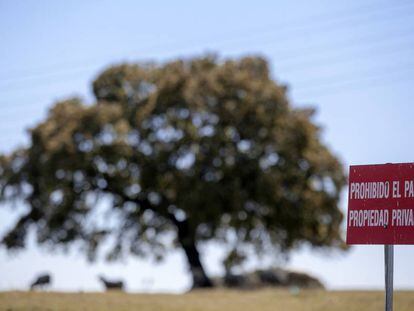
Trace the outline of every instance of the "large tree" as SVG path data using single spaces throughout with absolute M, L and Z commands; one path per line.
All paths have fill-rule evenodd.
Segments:
M 340 226 L 343 216 L 337 205 L 345 178 L 341 164 L 321 140 L 319 127 L 312 121 L 313 111 L 293 108 L 289 103 L 285 87 L 275 82 L 270 76 L 268 65 L 264 59 L 253 57 L 222 61 L 214 57 L 206 57 L 161 64 L 124 64 L 111 67 L 101 73 L 92 84 L 96 103 L 84 104 L 78 98 L 57 102 L 50 110 L 45 120 L 30 130 L 30 144 L 0 158 L 0 187 L 2 200 L 24 199 L 28 208 L 2 240 L 8 249 L 24 247 L 29 228 L 35 228 L 38 243 L 53 246 L 80 243 L 90 259 L 94 258 L 101 244 L 105 245 L 108 257 L 114 259 L 128 253 L 139 255 L 152 254 L 160 258 L 168 248 L 168 238 L 174 235 L 178 246 L 185 252 L 195 287 L 209 287 L 211 283 L 203 268 L 197 246 L 206 240 L 227 240 L 230 234 L 237 239 L 237 245 L 253 246 L 259 253 L 275 249 L 285 253 L 304 243 L 317 247 L 343 247 Z M 102 212 L 110 215 L 109 221 L 99 221 Z

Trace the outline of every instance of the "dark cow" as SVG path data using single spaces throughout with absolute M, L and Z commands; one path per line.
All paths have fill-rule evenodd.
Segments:
M 32 290 L 39 287 L 43 288 L 51 284 L 51 282 L 52 278 L 51 278 L 50 274 L 40 274 L 36 279 L 30 286 L 31 291 Z
M 123 281 L 117 280 L 118 281 L 111 280 L 111 281 L 102 276 L 99 276 L 100 281 L 104 284 L 106 290 L 119 290 L 123 291 L 124 289 L 124 285 Z

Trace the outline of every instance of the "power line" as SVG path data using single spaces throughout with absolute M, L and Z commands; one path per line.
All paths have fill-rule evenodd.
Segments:
M 73 75 L 77 76 L 77 74 L 89 71 L 97 66 L 89 66 L 85 67 L 73 68 L 66 70 L 38 75 L 23 77 L 19 80 L 17 82 L 30 80 L 34 80 L 39 83 L 31 83 L 31 87 L 36 86 L 40 84 L 44 84 L 44 81 L 37 81 L 43 79 L 60 77 L 69 75 Z M 308 56 L 310 52 L 317 52 L 319 57 L 322 54 L 318 51 L 321 49 L 324 49 L 324 45 L 320 46 L 314 46 L 310 48 L 301 50 L 300 53 L 292 53 L 283 58 L 279 58 L 276 60 L 281 61 L 294 60 L 298 58 L 303 58 L 304 53 Z M 376 38 L 379 36 L 373 36 L 371 34 L 362 38 L 365 39 L 364 43 L 373 43 L 384 42 L 388 44 L 390 40 L 386 35 L 382 34 L 382 37 Z M 335 43 L 344 43 L 349 44 L 345 47 L 342 47 L 341 50 L 352 48 L 356 46 L 360 46 L 361 42 L 361 38 L 356 38 L 351 38 L 351 40 L 347 40 L 340 42 Z M 394 36 L 390 39 L 394 40 L 403 37 L 408 37 L 412 35 L 412 31 L 406 32 L 405 31 L 397 34 L 388 34 Z M 294 71 L 298 68 L 303 69 L 303 64 L 298 65 L 293 63 L 293 69 L 288 64 L 287 68 Z M 0 85 L 0 89 L 7 90 L 7 88 L 10 88 L 10 83 L 3 86 Z M 16 80 L 0 80 L 0 83 L 5 81 L 8 82 L 16 82 Z M 54 80 L 53 79 L 52 84 L 60 81 Z M 305 61 L 305 64 L 311 62 L 309 61 Z M 370 41 L 371 37 L 375 39 Z M 27 89 L 27 86 L 24 86 L 24 89 Z M 285 67 L 283 64 L 281 68 Z M 287 48 L 285 51 L 289 51 Z M 23 88 L 17 88 L 18 90 Z
M 414 38 L 414 30 L 411 26 L 406 29 L 397 32 L 391 31 L 386 33 L 382 33 L 378 34 L 377 32 L 365 34 L 361 36 L 356 37 L 346 38 L 341 37 L 341 39 L 336 41 L 329 41 L 328 44 L 318 44 L 301 48 L 300 51 L 291 49 L 289 50 L 285 49 L 286 55 L 282 57 L 278 57 L 277 61 L 284 62 L 294 60 L 307 56 L 311 53 L 316 53 L 319 55 L 327 51 L 335 45 L 335 49 L 348 49 L 361 46 L 361 44 L 368 45 L 366 44 L 388 43 L 397 39 L 405 38 L 412 39 Z M 342 44 L 342 47 L 338 46 Z M 278 50 L 279 53 L 282 50 Z
M 324 59 L 325 61 L 323 64 L 314 63 L 314 61 L 312 62 L 310 67 L 315 66 L 334 66 L 343 65 L 349 63 L 351 63 L 362 58 L 360 57 L 354 57 L 350 59 L 346 59 L 339 62 L 331 63 L 326 63 L 326 58 Z M 376 52 L 376 56 L 383 55 L 392 54 L 396 54 L 407 51 L 411 51 L 411 48 L 410 50 L 406 50 L 403 48 L 399 48 L 391 45 L 391 49 L 387 50 L 381 49 L 377 54 Z M 296 69 L 307 70 L 309 69 L 309 65 L 308 67 L 301 65 L 302 66 L 297 66 Z M 311 83 L 311 84 L 315 82 L 315 79 L 314 79 L 300 83 L 299 81 L 299 85 L 304 83 L 308 84 Z M 333 79 L 338 78 L 336 77 L 329 77 L 328 79 L 324 78 L 330 83 L 331 83 Z M 20 104 L 20 105 L 16 107 L 23 107 L 28 106 L 33 104 L 29 103 L 28 105 L 24 104 Z M 45 96 L 43 101 L 51 101 L 50 98 Z M 289 72 L 291 72 L 296 67 L 291 67 Z M 344 76 L 340 76 L 341 79 L 347 78 L 346 74 L 344 78 Z M 62 81 L 56 81 L 53 83 L 62 83 Z M 385 70 L 380 67 L 379 70 Z M 294 84 L 298 84 L 297 80 Z M 324 81 L 322 78 L 322 85 Z M 36 101 L 39 102 L 39 100 Z M 385 51 L 386 53 L 383 52 Z M 283 72 L 278 72 L 281 73 Z M 56 98 L 55 101 L 57 100 Z
M 54 72 L 43 73 L 32 75 L 28 75 L 23 77 L 13 78 L 0 79 L 0 88 L 2 83 L 9 83 L 38 79 L 46 78 L 63 76 L 67 74 L 77 73 L 81 73 L 96 69 L 97 65 L 90 65 L 88 66 L 84 66 L 71 68 L 66 70 L 62 70 Z M 279 57 L 278 61 L 282 60 L 284 61 L 294 59 L 299 56 L 303 56 L 304 52 L 318 52 L 318 49 L 324 48 L 324 46 L 317 45 L 312 47 L 308 47 L 304 49 L 301 49 L 300 53 L 292 53 L 292 48 L 286 49 L 278 49 L 278 50 L 286 53 L 287 55 L 281 59 Z M 361 43 L 360 39 L 368 40 L 373 38 L 377 41 L 389 41 L 389 37 L 387 37 L 387 34 L 382 34 L 378 39 L 378 35 L 373 37 L 371 33 L 368 36 L 356 38 L 356 41 L 354 37 L 350 40 L 346 40 L 341 42 L 337 42 L 336 44 L 345 44 L 343 43 L 350 44 L 345 48 L 349 48 L 354 42 L 354 46 Z M 413 29 L 408 29 L 408 31 L 401 32 L 396 34 L 391 33 L 389 34 L 395 36 L 391 39 L 395 39 L 395 37 L 403 36 L 404 37 L 413 35 Z M 412 17 L 412 13 L 411 11 L 408 17 Z M 399 20 L 401 20 L 401 16 L 399 16 Z M 357 23 L 354 27 L 359 25 Z
M 343 88 L 344 91 L 346 86 L 358 83 L 370 82 L 374 82 L 378 80 L 388 79 L 384 81 L 388 83 L 388 82 L 397 79 L 396 81 L 407 81 L 407 78 L 411 80 L 414 76 L 404 77 L 399 76 L 402 74 L 410 74 L 414 73 L 414 62 L 407 65 L 409 66 L 402 69 L 382 68 L 382 72 L 359 76 L 355 78 L 348 78 L 348 76 L 342 76 L 341 79 L 336 80 L 330 79 L 326 79 L 322 82 L 320 81 L 314 84 L 310 83 L 305 86 L 292 88 L 296 93 L 302 93 L 319 92 L 325 94 L 325 90 L 335 90 L 338 88 Z M 360 86 L 365 88 L 365 84 Z
M 410 60 L 409 62 L 405 63 L 394 63 L 389 66 L 385 66 L 370 68 L 364 73 L 362 75 L 367 74 L 365 75 L 371 76 L 379 74 L 386 74 L 390 72 L 397 72 L 399 71 L 404 72 L 408 70 L 412 70 L 414 67 L 414 61 Z M 296 81 L 296 84 L 304 84 L 307 88 L 312 88 L 312 84 L 334 84 L 342 80 L 348 78 L 349 74 L 337 74 L 333 75 L 319 79 L 314 79 L 314 78 L 310 80 Z M 353 75 L 354 77 L 362 74 L 358 72 L 355 72 Z
M 317 68 L 340 65 L 348 64 L 353 63 L 357 61 L 363 60 L 370 56 L 372 60 L 372 54 L 367 55 L 365 54 L 360 55 L 352 56 L 352 58 L 346 58 L 339 61 L 335 61 L 338 59 L 338 54 L 330 55 L 324 55 L 324 53 L 317 53 L 313 58 L 309 59 L 305 59 L 301 62 L 295 62 L 291 64 L 287 64 L 287 66 L 283 63 L 279 65 L 274 65 L 277 73 L 288 73 L 306 71 L 312 68 L 318 67 Z M 357 52 L 369 52 L 373 49 L 377 49 L 374 56 L 377 58 L 379 57 L 388 56 L 396 54 L 400 54 L 402 52 L 412 52 L 414 47 L 412 45 L 408 45 L 404 42 L 400 45 L 394 45 L 388 46 L 388 44 L 379 46 L 375 44 L 374 45 L 362 46 L 362 50 L 357 50 Z M 344 48 L 341 48 L 340 52 L 344 52 Z M 345 50 L 349 48 L 346 45 Z M 328 53 L 333 51 L 331 49 Z M 329 60 L 334 61 L 330 63 Z
M 316 56 L 324 63 L 322 64 L 315 63 L 315 59 L 307 59 L 301 63 L 294 63 L 289 66 L 284 64 L 274 66 L 283 72 L 284 70 L 290 72 L 300 70 L 306 70 L 310 67 L 321 66 L 329 66 L 352 62 L 359 58 L 358 57 L 335 63 L 326 63 L 327 58 L 335 61 L 336 55 L 330 57 L 323 56 L 331 51 L 323 46 L 314 46 L 309 49 L 305 49 L 301 50 L 301 53 L 293 54 L 288 57 L 282 59 L 282 61 L 299 59 L 304 57 L 303 55 L 309 56 L 309 52 L 317 52 Z M 399 33 L 381 34 L 381 36 L 372 36 L 372 35 L 360 37 L 355 40 L 355 38 L 351 38 L 351 40 L 344 40 L 341 42 L 336 42 L 336 44 L 348 44 L 344 47 L 341 47 L 341 51 L 351 49 L 355 47 L 359 47 L 362 42 L 371 44 L 371 46 L 365 46 L 365 49 L 375 47 L 376 44 L 381 43 L 385 43 L 385 48 L 392 40 L 412 37 L 412 31 L 404 31 Z M 82 68 L 72 68 L 71 70 L 46 74 L 43 78 L 54 78 L 67 75 L 76 76 L 85 70 Z M 381 49 L 376 55 L 400 53 L 404 49 L 396 49 L 395 45 L 390 46 L 391 50 L 385 50 Z M 31 83 L 30 88 L 45 84 L 44 81 L 36 81 Z M 48 85 L 59 83 L 64 83 L 64 81 L 53 79 Z M 8 91 L 7 90 L 11 85 L 0 86 L 0 90 Z M 17 88 L 17 90 L 28 89 L 28 85 L 24 85 L 23 87 Z M 319 50 L 323 50 L 325 53 L 320 53 Z M 16 91 L 16 88 L 15 88 L 10 91 Z M 279 57 L 276 61 L 280 61 Z M 367 40 L 369 39 L 376 39 L 374 40 Z M 388 37 L 392 36 L 391 39 Z
M 69 73 L 72 75 L 77 74 L 87 69 L 83 68 L 71 68 L 70 70 L 66 71 L 57 72 L 53 73 L 46 73 L 44 77 L 48 78 L 53 77 L 57 77 L 63 75 L 67 75 L 65 74 Z M 60 82 L 55 80 L 51 82 L 53 83 Z M 315 48 L 314 46 L 314 51 L 318 51 Z M 302 70 L 303 69 L 303 65 L 301 65 Z M 24 89 L 28 88 L 27 87 L 26 85 Z M 92 66 L 91 66 L 87 68 L 92 68 Z M 312 66 L 314 63 L 315 62 L 312 62 Z M 354 42 L 358 43 L 357 41 Z M 299 68 L 298 65 L 297 68 Z M 30 79 L 32 78 L 31 76 Z M 22 87 L 21 89 L 23 89 Z M 374 42 L 375 44 L 375 41 Z M 377 54 L 378 56 L 378 53 Z M 33 83 L 32 84 L 33 86 Z
M 368 84 L 361 84 L 361 88 L 367 87 L 371 84 L 375 85 L 382 81 L 387 84 L 391 83 L 411 81 L 414 77 L 410 76 L 408 78 L 401 75 L 414 73 L 414 62 L 406 64 L 403 69 L 390 67 L 380 68 L 375 68 L 378 70 L 368 72 L 363 75 L 359 75 L 355 78 L 348 75 L 338 75 L 335 77 L 329 77 L 325 79 L 321 79 L 315 83 L 315 80 L 310 80 L 302 82 L 295 82 L 294 85 L 305 84 L 305 86 L 292 88 L 292 92 L 297 95 L 301 93 L 305 95 L 314 94 L 321 96 L 329 95 L 333 92 L 354 90 L 356 88 L 346 88 L 349 86 L 360 83 L 368 82 Z M 7 125 L 7 121 L 2 123 Z
M 4 83 L 5 83 L 7 87 L 7 83 L 19 82 L 23 82 L 29 80 L 33 80 L 45 78 L 50 78 L 57 77 L 68 74 L 85 72 L 94 69 L 98 66 L 91 66 L 93 65 L 89 66 L 76 67 L 64 70 L 53 72 L 47 72 L 33 75 L 29 75 L 17 78 L 0 79 L 0 86 Z
M 339 94 L 346 92 L 352 92 L 357 91 L 362 89 L 365 90 L 371 89 L 374 87 L 378 87 L 384 85 L 391 85 L 405 83 L 410 83 L 414 81 L 414 76 L 412 75 L 408 77 L 393 77 L 395 78 L 385 80 L 386 77 L 380 77 L 367 81 L 363 85 L 359 85 L 355 86 L 354 84 L 358 84 L 362 81 L 347 81 L 347 85 L 338 86 L 334 87 L 328 87 L 323 90 L 321 90 L 314 92 L 304 92 L 301 95 L 301 91 L 299 88 L 297 92 L 294 93 L 295 97 L 302 96 L 306 96 L 309 102 L 310 97 L 322 98 L 328 96 Z
M 35 80 L 30 82 L 30 86 L 24 84 L 23 87 L 17 87 L 18 90 L 26 89 L 35 87 L 39 85 L 44 85 L 46 81 L 51 81 L 52 84 L 60 83 L 64 83 L 69 80 L 55 80 L 57 79 L 50 80 L 50 78 L 69 77 L 75 77 L 78 81 L 79 74 L 90 71 L 92 67 L 84 68 L 86 67 L 81 67 L 77 68 L 72 68 L 68 70 L 63 70 L 59 72 L 55 72 L 44 74 L 41 76 L 29 76 L 17 82 L 24 82 L 28 80 Z M 15 86 L 8 84 L 2 85 L 0 80 L 0 90 L 6 91 L 10 91 L 11 87 L 13 92 L 16 90 Z M 46 84 L 50 86 L 50 83 Z M 69 81 L 74 81 L 73 79 Z
M 390 13 L 390 10 L 401 9 L 406 9 L 407 6 L 411 7 L 413 3 L 409 1 L 399 1 L 398 5 L 394 4 L 393 6 L 389 7 L 378 7 L 377 3 L 373 4 L 365 5 L 360 6 L 351 10 L 340 10 L 336 12 L 327 14 L 316 14 L 308 18 L 309 21 L 320 20 L 324 23 L 328 22 L 328 25 L 324 24 L 320 25 L 316 25 L 302 24 L 295 22 L 284 24 L 278 24 L 278 29 L 299 30 L 309 31 L 309 28 L 315 27 L 319 27 L 323 30 L 330 30 L 338 21 L 337 17 L 331 19 L 332 15 L 338 15 L 342 17 L 339 20 L 339 24 L 344 22 L 348 22 L 358 16 L 363 17 L 363 18 L 372 15 L 386 13 Z M 169 45 L 159 44 L 148 48 L 151 50 L 158 47 L 161 48 L 165 48 Z M 286 38 L 292 38 L 291 34 L 285 32 Z M 88 64 L 92 61 L 96 61 L 95 57 L 87 60 Z M 351 15 L 346 16 L 347 13 L 352 13 L 356 10 L 357 14 Z M 234 39 L 233 41 L 227 39 L 224 43 L 234 43 Z M 244 34 L 243 40 L 249 40 L 249 37 Z M 367 12 L 361 12 L 361 10 L 367 10 L 371 9 L 374 11 Z M 59 64 L 56 64 L 51 67 L 47 67 L 50 69 L 59 66 Z M 75 68 L 79 69 L 85 69 L 83 65 Z M 257 38 L 257 33 L 255 33 L 253 38 Z M 392 18 L 396 17 L 393 14 L 391 17 Z M 344 26 L 348 26 L 348 24 L 344 24 Z M 190 45 L 194 47 L 194 43 Z M 10 76 L 10 72 L 6 75 Z M 89 64 L 88 68 L 92 67 Z M 39 74 L 44 76 L 44 73 Z M 275 33 L 273 31 L 271 33 Z
M 295 36 L 290 32 L 282 32 L 283 37 L 277 37 L 275 38 L 285 40 L 281 43 L 286 43 L 286 41 L 295 40 L 299 38 L 306 38 L 314 35 L 316 31 L 321 30 L 326 34 L 339 29 L 349 29 L 350 22 L 354 22 L 351 27 L 358 27 L 370 25 L 371 22 L 379 22 L 380 24 L 394 20 L 402 21 L 403 20 L 412 18 L 413 12 L 409 11 L 406 6 L 401 7 L 391 7 L 391 10 L 394 9 L 402 10 L 403 15 L 398 15 L 398 19 L 394 13 L 387 16 L 380 16 L 384 13 L 389 14 L 391 12 L 389 7 L 384 10 L 369 12 L 361 12 L 356 16 L 344 16 L 340 18 L 330 19 L 325 19 L 322 24 L 312 24 L 296 25 L 296 27 L 287 30 L 300 31 L 299 36 Z M 245 36 L 240 39 L 228 40 L 223 43 L 233 44 L 239 42 L 243 43 L 247 40 L 259 38 L 257 34 L 251 37 Z M 269 31 L 267 35 L 261 37 L 267 38 L 272 37 L 276 34 L 272 31 Z M 409 8 L 413 6 L 414 3 L 407 2 L 406 4 Z M 274 45 L 274 41 L 268 44 L 270 45 Z M 378 20 L 379 16 L 382 19 Z M 357 18 L 356 22 L 353 20 Z M 363 20 L 359 21 L 358 18 Z M 267 46 L 262 44 L 261 46 Z

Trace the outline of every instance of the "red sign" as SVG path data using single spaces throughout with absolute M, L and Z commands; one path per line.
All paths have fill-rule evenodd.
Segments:
M 367 165 L 350 166 L 349 178 L 348 209 L 347 234 L 347 244 L 414 244 L 414 163 L 401 163 L 399 164 Z

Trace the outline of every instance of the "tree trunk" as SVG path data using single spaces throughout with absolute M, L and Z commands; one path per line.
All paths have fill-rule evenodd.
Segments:
M 173 221 L 177 228 L 179 242 L 184 250 L 190 269 L 192 275 L 193 281 L 192 289 L 203 288 L 208 288 L 213 287 L 212 283 L 208 276 L 207 276 L 200 260 L 200 255 L 198 251 L 196 246 L 195 235 L 191 229 L 189 225 L 188 220 L 179 221 L 174 217 Z

